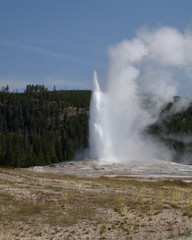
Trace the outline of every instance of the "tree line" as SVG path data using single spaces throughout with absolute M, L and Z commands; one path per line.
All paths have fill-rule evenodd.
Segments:
M 56 90 L 55 86 L 51 92 L 43 85 L 27 85 L 25 91 L 21 93 L 15 92 L 9 92 L 9 86 L 2 87 L 0 94 L 0 166 L 19 167 L 26 167 L 38 165 L 45 165 L 73 159 L 77 151 L 81 151 L 88 147 L 88 130 L 89 108 L 91 95 L 91 91 L 87 90 Z M 163 109 L 157 122 L 153 124 L 146 129 L 146 133 L 157 139 L 168 146 L 175 153 L 174 161 L 181 162 L 187 158 L 192 165 L 192 103 L 183 111 L 179 113 L 171 114 L 171 111 L 174 105 L 180 98 L 176 98 Z
M 27 167 L 37 165 L 42 165 L 59 162 L 72 159 L 77 151 L 88 147 L 88 115 L 91 91 L 85 90 L 63 90 L 57 91 L 55 88 L 53 91 L 49 91 L 42 85 L 27 85 L 25 91 L 22 93 L 9 92 L 8 86 L 3 87 L 0 93 L 0 166 L 23 167 Z

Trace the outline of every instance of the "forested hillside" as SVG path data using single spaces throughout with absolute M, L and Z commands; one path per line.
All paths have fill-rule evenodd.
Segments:
M 177 106 L 184 100 L 179 97 L 175 97 L 173 101 L 168 104 L 162 111 L 157 122 L 150 126 L 147 130 L 148 133 L 155 138 L 163 143 L 168 146 L 168 148 L 172 150 L 174 154 L 173 161 L 181 163 L 192 164 L 192 100 L 188 99 L 187 100 L 188 103 L 186 104 L 177 111 Z
M 0 92 L 0 166 L 23 167 L 38 165 L 43 165 L 73 159 L 77 151 L 80 151 L 88 147 L 88 120 L 91 91 L 87 90 L 68 90 L 56 91 L 58 90 L 48 91 L 43 85 L 27 85 L 26 89 L 23 93 L 9 92 L 8 86 L 3 88 Z M 146 129 L 146 133 L 157 139 L 165 144 L 174 151 L 174 161 L 188 163 L 192 164 L 192 103 L 188 107 L 180 112 L 173 112 L 175 104 L 180 100 L 176 97 L 173 102 L 168 104 L 162 111 L 158 121 Z
M 74 157 L 75 152 L 88 147 L 88 112 L 91 92 L 86 90 L 72 91 L 48 91 L 44 86 L 38 85 L 28 85 L 24 93 L 9 93 L 8 87 L 2 88 L 0 95 L 0 166 L 24 167 L 48 164 L 71 159 Z

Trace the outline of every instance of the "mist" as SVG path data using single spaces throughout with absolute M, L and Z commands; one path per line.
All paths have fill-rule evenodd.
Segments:
M 149 161 L 163 160 L 172 161 L 173 155 L 171 151 L 164 145 L 146 134 L 146 130 L 148 126 L 156 122 L 162 109 L 168 102 L 172 101 L 174 96 L 178 95 L 180 87 L 186 84 L 192 77 L 191 65 L 192 61 L 192 34 L 188 29 L 182 32 L 172 27 L 164 27 L 152 29 L 145 27 L 137 31 L 135 38 L 124 40 L 118 44 L 109 48 L 109 52 L 110 62 L 104 89 L 101 89 L 96 72 L 94 73 L 93 84 L 93 89 L 90 110 L 89 135 L 90 154 L 92 158 L 100 159 L 100 162 L 111 163 L 138 161 L 144 162 Z M 176 112 L 181 111 L 187 107 L 189 100 L 183 102 L 179 102 L 172 111 Z

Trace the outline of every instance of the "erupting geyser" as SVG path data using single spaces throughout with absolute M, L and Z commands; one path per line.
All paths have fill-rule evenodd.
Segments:
M 137 36 L 134 39 L 126 40 L 115 46 L 110 48 L 110 56 L 111 58 L 108 77 L 105 90 L 101 90 L 99 84 L 96 73 L 94 73 L 93 84 L 93 88 L 90 112 L 90 153 L 91 157 L 96 158 L 107 163 L 134 161 L 150 161 L 159 159 L 164 160 L 170 160 L 172 155 L 170 151 L 163 145 L 153 140 L 146 132 L 147 127 L 158 119 L 161 110 L 177 93 L 177 88 L 181 82 L 191 78 L 192 74 L 191 68 L 192 58 L 192 34 L 188 31 L 182 33 L 174 28 L 167 27 L 163 27 L 158 29 L 152 30 L 145 28 L 137 32 Z
M 91 109 L 90 122 L 90 136 L 89 138 L 90 146 L 92 146 L 90 149 L 91 156 L 95 158 L 101 158 L 103 155 L 104 146 L 105 146 L 104 140 L 104 136 L 103 132 L 104 128 L 104 123 L 103 125 L 104 117 L 103 106 L 104 102 L 102 98 L 103 98 L 103 95 L 100 89 L 98 81 L 96 72 L 94 72 L 93 81 L 93 88 L 91 104 L 90 109 Z

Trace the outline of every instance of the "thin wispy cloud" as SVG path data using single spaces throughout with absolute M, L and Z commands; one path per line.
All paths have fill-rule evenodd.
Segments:
M 69 54 L 61 53 L 45 48 L 32 46 L 30 45 L 17 42 L 13 41 L 0 41 L 0 45 L 8 46 L 13 47 L 15 47 L 25 51 L 31 52 L 35 53 L 52 57 L 57 58 L 73 61 L 81 63 L 88 64 L 89 62 L 82 58 L 75 56 Z

